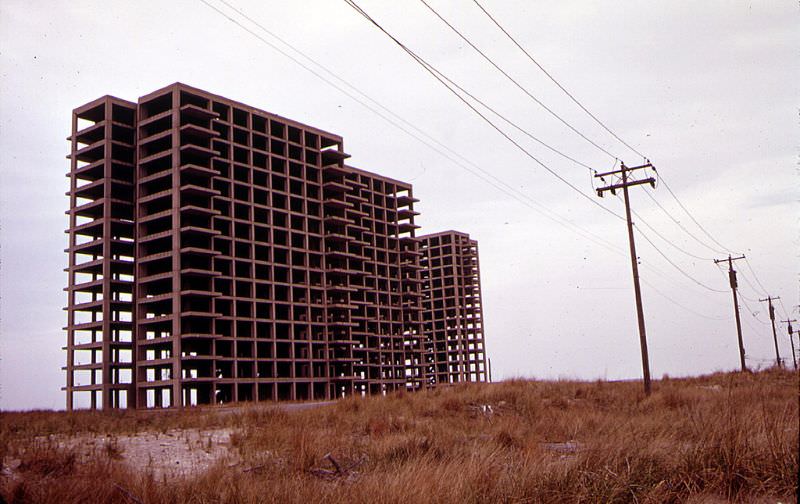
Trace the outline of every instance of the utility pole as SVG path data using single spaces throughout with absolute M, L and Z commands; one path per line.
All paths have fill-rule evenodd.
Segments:
M 488 358 L 488 382 L 491 383 L 492 383 L 492 367 L 491 358 Z
M 644 389 L 646 396 L 651 394 L 651 384 L 646 334 L 638 269 L 638 259 L 636 253 L 628 189 L 630 187 L 649 183 L 654 189 L 655 185 L 655 179 L 651 177 L 640 180 L 628 181 L 628 174 L 633 171 L 648 168 L 654 168 L 650 162 L 634 167 L 627 167 L 623 162 L 619 170 L 594 175 L 604 181 L 605 176 L 617 175 L 621 176 L 621 183 L 612 184 L 597 189 L 598 196 L 603 197 L 604 192 L 609 191 L 615 195 L 618 188 L 623 190 L 629 241 L 636 305 L 642 360 Z
M 722 259 L 720 260 L 714 259 L 715 264 L 728 261 L 729 267 L 729 278 L 732 291 L 738 340 L 741 368 L 743 372 L 747 371 L 745 357 L 745 352 L 743 342 L 739 309 L 737 295 L 738 281 L 737 283 L 736 271 L 732 268 L 733 261 L 737 260 L 744 259 L 744 255 L 734 258 L 730 256 L 726 259 Z
M 765 299 L 759 299 L 759 302 L 767 302 L 769 309 L 769 314 L 772 326 L 772 330 L 774 339 L 774 343 L 776 354 L 776 361 L 779 368 L 782 367 L 782 362 L 779 354 L 779 350 L 777 342 L 777 338 L 775 326 L 775 311 L 773 306 L 772 301 L 780 299 L 780 297 L 773 297 L 769 296 Z
M 792 322 L 797 322 L 796 318 L 789 320 L 784 320 L 780 322 L 788 324 L 788 333 L 791 346 L 793 362 L 794 369 L 796 370 L 798 369 L 797 365 L 797 361 L 794 344 L 792 337 L 793 337 L 793 331 Z

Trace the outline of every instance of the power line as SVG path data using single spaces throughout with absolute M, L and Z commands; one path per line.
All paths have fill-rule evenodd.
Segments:
M 622 254 L 619 248 L 542 206 L 526 194 L 519 191 L 481 168 L 404 119 L 341 78 L 270 31 L 253 19 L 223 0 L 221 1 L 264 31 L 328 73 L 334 78 L 346 85 L 387 112 L 439 145 L 444 149 L 449 151 L 507 188 L 506 190 L 460 163 L 433 146 L 421 139 L 382 114 L 370 107 L 288 55 L 226 14 L 207 2 L 200 0 L 215 11 L 281 54 L 293 61 L 325 82 L 376 114 L 411 137 L 416 139 L 468 172 L 485 181 L 503 193 L 538 212 L 545 217 L 565 227 L 571 227 L 573 232 L 617 254 Z M 650 264 L 645 264 L 644 267 L 656 273 L 664 279 L 669 280 L 665 274 Z M 541 206 L 543 211 L 552 213 L 555 217 L 545 214 L 535 208 L 531 204 Z M 514 195 L 508 192 L 513 191 Z
M 751 315 L 753 319 L 764 325 L 771 325 L 767 322 L 760 320 L 757 316 L 758 311 L 754 311 L 750 305 L 743 299 L 742 298 L 742 302 L 748 310 L 748 311 Z
M 687 251 L 677 245 L 670 240 L 665 237 L 652 226 L 643 219 L 636 211 L 632 210 L 632 212 L 639 222 L 643 224 L 649 229 L 657 236 L 677 250 L 688 256 L 699 260 L 708 261 L 713 260 L 710 258 L 706 258 L 698 256 Z
M 326 72 L 334 78 L 401 121 L 410 127 L 430 138 L 430 136 L 408 121 L 404 119 L 364 93 L 357 88 L 305 54 L 272 32 L 242 11 L 224 0 L 218 0 L 258 27 L 262 30 Z M 447 77 L 444 73 L 439 72 L 449 83 L 471 98 L 518 131 L 560 156 L 572 162 L 589 170 L 594 170 L 591 166 L 574 158 L 540 139 L 527 130 L 493 108 L 476 96 Z M 435 142 L 444 147 L 439 141 Z
M 583 196 L 585 195 L 550 169 L 521 146 L 477 109 L 460 94 L 451 87 L 440 72 L 391 34 L 376 21 L 353 0 L 345 0 L 345 2 L 392 40 L 427 71 L 474 112 L 505 138 L 532 159 L 544 167 L 551 173 L 574 189 Z M 642 342 L 642 349 L 644 372 L 645 391 L 649 393 L 649 370 L 645 337 L 642 325 L 642 316 L 639 312 L 640 335 Z M 680 271 L 685 274 L 681 269 L 671 261 L 645 236 L 664 258 Z M 715 290 L 702 284 L 687 274 L 686 277 L 708 289 Z M 636 279 L 636 258 L 632 256 L 634 271 L 634 276 Z M 616 216 L 616 214 L 600 204 L 600 207 Z M 630 229 L 630 220 L 628 216 L 629 227 Z
M 696 284 L 711 292 L 724 293 L 728 291 L 713 288 L 706 285 L 687 273 L 664 254 L 642 230 L 638 228 L 635 228 L 640 235 L 654 248 L 657 253 L 684 276 Z
M 520 44 L 477 0 L 472 0 L 480 9 L 545 75 L 575 103 L 594 120 L 615 138 L 640 156 L 646 159 L 644 155 L 623 140 L 594 115 L 563 86 L 526 50 Z M 707 236 L 717 245 L 723 249 L 729 250 L 718 242 L 693 216 L 672 190 L 667 182 L 660 177 L 668 191 L 684 211 L 700 229 Z M 682 229 L 691 237 L 714 252 L 721 252 L 708 246 L 687 229 L 664 208 L 647 190 L 647 195 Z M 466 38 L 444 19 L 423 0 L 419 0 L 425 5 L 463 39 L 488 60 L 492 62 Z M 682 249 L 665 238 L 639 216 L 636 217 L 661 238 L 683 253 L 695 258 L 703 259 Z M 652 244 L 649 239 L 644 237 Z
M 487 17 L 528 57 L 528 59 L 532 62 L 561 90 L 576 104 L 587 114 L 604 129 L 620 142 L 642 158 L 647 158 L 643 154 L 636 149 L 621 138 L 593 114 L 564 87 L 525 49 L 521 45 L 477 0 L 473 0 L 474 2 Z
M 565 88 L 527 51 L 521 45 L 477 0 L 473 0 L 476 5 L 540 70 L 585 112 L 615 138 L 639 155 L 646 159 L 642 153 L 635 149 L 613 132 L 582 104 Z M 419 0 L 432 12 L 474 49 L 505 75 L 511 78 L 471 42 L 440 15 L 424 0 Z M 727 250 L 727 248 L 721 245 L 691 214 L 671 189 L 666 181 L 661 178 L 668 191 L 680 206 L 702 231 L 717 245 Z M 717 252 L 714 248 L 707 245 L 687 229 L 664 208 L 649 192 L 645 191 L 650 198 L 683 230 L 694 239 L 711 250 Z M 678 250 L 691 257 L 702 260 L 711 260 L 689 253 L 664 237 L 634 211 L 634 215 L 658 236 Z M 672 264 L 677 266 L 667 259 L 665 255 L 645 236 L 646 240 L 657 249 L 660 254 Z M 725 292 L 714 289 L 710 289 L 717 292 Z M 688 277 L 679 267 L 678 269 Z M 700 283 L 692 278 L 695 283 Z M 699 284 L 708 289 L 709 287 Z
M 755 303 L 759 301 L 758 300 L 754 298 L 749 297 L 742 294 L 741 295 L 741 291 L 739 291 L 740 296 L 748 301 Z
M 717 252 L 726 253 L 731 252 L 731 250 L 720 243 L 705 229 L 689 211 L 672 190 L 666 180 L 659 173 L 659 179 L 664 185 L 667 190 L 686 214 L 710 240 L 723 250 Z
M 668 257 L 667 257 L 665 253 L 658 248 L 653 242 L 639 227 L 633 227 L 653 248 L 656 252 L 672 266 L 682 274 L 682 275 L 701 287 L 712 292 L 724 293 L 727 291 L 715 289 L 701 282 L 686 272 Z M 616 195 L 619 200 L 619 195 Z
M 761 291 L 749 280 L 748 276 L 743 273 L 742 277 L 751 289 L 758 295 L 765 294 L 763 293 L 767 291 L 761 290 Z M 751 301 L 753 301 L 752 298 Z
M 756 281 L 761 288 L 763 292 L 761 292 L 766 294 L 767 290 L 762 283 L 761 283 L 752 266 L 748 260 L 745 261 L 745 262 L 753 276 Z
M 751 298 L 743 294 L 742 293 L 740 289 L 737 289 L 738 295 L 740 297 L 748 301 L 756 303 L 759 301 L 757 299 Z M 726 271 L 720 265 L 715 263 L 715 264 L 720 272 L 723 276 L 727 276 Z M 745 280 L 749 285 L 749 282 L 746 277 L 742 274 L 741 277 L 746 279 Z M 737 271 L 737 274 L 742 272 L 741 271 Z
M 783 303 L 782 299 L 778 298 L 777 298 L 786 319 L 789 319 L 789 313 L 786 309 L 785 305 Z
M 519 89 L 535 102 L 575 133 L 601 151 L 614 159 L 620 158 L 587 137 L 537 98 L 526 88 L 504 70 L 480 49 L 476 45 L 449 22 L 424 0 L 419 1 L 426 7 L 438 18 L 496 69 Z
M 476 0 L 472 0 L 479 8 L 528 58 L 533 63 L 560 89 L 577 105 L 605 130 L 624 145 L 647 161 L 647 157 L 621 138 L 609 128 L 593 114 L 543 67 L 485 8 Z M 709 249 L 715 252 L 721 252 L 730 250 L 714 238 L 699 222 L 689 211 L 672 190 L 666 180 L 659 176 L 668 191 L 690 218 L 707 237 L 724 251 Z M 648 195 L 677 224 L 693 238 L 705 246 L 708 246 L 698 239 L 691 233 L 678 221 L 671 216 L 650 194 L 646 191 Z
M 216 7 L 204 0 L 200 0 L 206 5 L 277 52 L 281 54 L 311 73 L 324 82 L 333 87 L 410 136 L 438 153 L 458 166 L 491 185 L 498 190 L 560 225 L 570 228 L 574 232 L 595 243 L 600 245 L 617 254 L 622 254 L 617 247 L 587 231 L 538 203 L 529 196 L 511 186 L 462 156 L 417 127 L 356 88 L 345 80 L 339 77 L 334 73 L 267 29 L 262 25 L 224 0 L 220 1 L 256 26 L 288 47 L 318 67 L 349 88 L 410 127 L 436 144 L 473 166 L 486 176 L 483 176 L 470 169 L 441 150 L 415 135 L 383 114 L 366 104 L 331 81 L 268 41 Z M 643 265 L 668 280 L 664 273 L 650 264 Z M 657 292 L 678 306 L 684 307 L 659 291 Z M 497 183 L 487 180 L 487 176 L 497 182 Z M 416 62 L 425 65 L 415 57 Z M 537 210 L 532 204 L 542 208 Z M 550 212 L 553 216 L 545 214 L 543 212 Z M 648 284 L 652 289 L 657 290 L 652 285 Z M 579 162 L 572 160 L 578 164 L 586 166 Z M 448 90 L 453 91 L 448 86 Z M 675 267 L 675 263 L 670 263 Z
M 224 4 L 255 25 L 324 71 L 332 77 L 368 100 L 434 143 L 473 166 L 480 174 L 454 159 L 435 146 L 416 135 L 364 102 L 265 39 L 205 0 L 199 0 L 203 3 L 280 54 L 289 59 L 327 84 L 336 89 L 413 138 L 419 141 L 463 169 L 486 182 L 496 189 L 509 196 L 554 222 L 565 227 L 572 227 L 572 231 L 595 243 L 604 247 L 618 254 L 622 254 L 619 248 L 575 224 L 539 203 L 526 194 L 521 192 L 462 156 L 367 95 L 275 34 L 234 6 L 224 0 L 219 0 Z
M 747 317 L 743 318 L 742 317 L 742 321 L 750 328 L 750 330 L 758 336 L 763 336 L 767 335 L 763 332 L 763 328 L 759 329 L 759 327 L 752 324 Z
M 759 286 L 761 288 L 760 293 L 758 288 L 750 281 L 746 275 L 742 275 L 744 279 L 757 295 L 766 295 L 767 290 L 761 282 L 752 266 L 749 261 L 750 260 L 745 259 L 745 262 L 753 278 Z M 781 298 L 775 298 L 778 300 L 785 318 L 788 319 L 789 317 L 789 313 L 786 309 Z M 755 301 L 751 299 L 749 300 L 755 302 Z
M 691 289 L 697 296 L 702 296 L 722 308 L 722 304 L 714 298 L 706 298 L 707 294 L 699 289 L 696 288 L 694 284 L 684 283 L 678 281 L 677 279 L 670 276 L 665 272 L 655 266 L 649 261 L 642 261 L 642 267 L 654 273 L 662 279 L 667 281 L 674 288 L 684 291 Z
M 761 282 L 755 271 L 749 261 L 746 261 L 746 266 L 747 264 L 749 270 L 757 284 L 761 287 L 761 294 L 766 296 L 767 290 Z M 785 318 L 789 320 L 789 313 L 783 303 L 782 299 L 778 298 L 782 310 Z M 754 291 L 758 293 L 758 289 L 757 289 L 751 284 L 750 284 Z M 747 277 L 744 278 L 747 280 Z
M 695 234 L 690 231 L 676 218 L 653 196 L 650 189 L 646 188 L 644 192 L 662 211 L 666 216 L 682 230 L 701 245 L 713 252 L 722 253 L 721 251 L 709 245 L 698 238 Z M 659 173 L 659 179 L 661 176 Z
M 453 89 L 447 82 L 453 82 L 447 78 L 432 65 L 419 56 L 390 33 L 367 13 L 353 0 L 343 0 L 350 6 L 393 41 L 438 81 L 483 120 L 519 150 L 585 199 L 620 220 L 625 220 L 622 216 L 595 201 L 544 163 L 537 158 L 478 110 L 467 100 Z
M 642 260 L 641 267 L 653 273 L 668 284 L 673 288 L 683 291 L 691 290 L 699 296 L 706 296 L 705 292 L 695 288 L 693 284 L 679 282 L 677 279 L 669 275 L 664 271 L 657 267 L 650 261 L 646 261 Z M 722 305 L 713 298 L 704 298 L 721 307 Z
M 719 321 L 725 321 L 730 320 L 730 317 L 712 317 L 699 312 L 693 309 L 688 307 L 663 293 L 646 280 L 642 279 L 640 280 L 652 290 L 675 305 L 699 317 L 710 320 Z

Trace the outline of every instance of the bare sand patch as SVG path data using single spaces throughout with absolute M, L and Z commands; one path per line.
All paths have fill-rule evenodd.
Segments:
M 125 464 L 138 471 L 151 472 L 156 479 L 175 477 L 186 477 L 198 475 L 220 461 L 232 465 L 237 464 L 239 460 L 237 451 L 231 448 L 232 428 L 220 428 L 218 429 L 171 429 L 163 432 L 149 431 L 123 435 L 95 435 L 89 434 L 66 437 L 58 436 L 50 436 L 47 440 L 56 444 L 59 448 L 73 450 L 82 458 L 95 457 L 106 457 L 117 462 Z

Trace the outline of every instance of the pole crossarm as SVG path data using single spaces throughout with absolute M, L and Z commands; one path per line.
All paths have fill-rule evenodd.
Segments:
M 635 170 L 647 168 L 651 168 L 655 169 L 655 167 L 650 163 L 638 166 L 632 167 L 628 167 L 623 164 L 619 170 L 617 170 L 595 174 L 595 178 L 602 178 L 606 176 L 618 174 L 624 171 L 630 172 Z
M 639 185 L 647 184 L 650 183 L 651 187 L 655 188 L 655 180 L 653 177 L 649 177 L 646 179 L 638 180 L 634 181 L 615 184 L 610 185 L 597 189 L 598 196 L 603 197 L 603 192 L 609 191 L 613 194 L 616 194 L 616 190 Z
M 721 259 L 714 259 L 714 263 L 717 264 L 724 262 L 733 261 L 743 259 L 745 259 L 745 255 L 742 255 L 737 257 L 733 257 L 729 256 L 729 258 Z
M 761 299 L 759 299 L 759 302 L 767 302 L 769 307 L 769 313 L 770 319 L 773 323 L 774 326 L 775 316 L 775 311 L 772 302 L 780 299 L 779 295 L 778 297 L 767 296 L 767 298 Z

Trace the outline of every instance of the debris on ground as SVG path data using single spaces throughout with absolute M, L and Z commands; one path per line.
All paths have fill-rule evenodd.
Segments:
M 569 455 L 573 455 L 584 449 L 584 447 L 580 442 L 572 440 L 562 442 L 548 442 L 540 443 L 540 446 L 546 450 L 556 453 L 561 454 L 562 458 Z
M 331 453 L 328 453 L 321 458 L 330 463 L 332 469 L 318 468 L 312 468 L 308 471 L 315 476 L 330 481 L 339 481 L 350 482 L 354 481 L 358 478 L 359 474 L 355 469 L 365 462 L 365 458 L 353 461 L 346 465 L 341 464 Z

